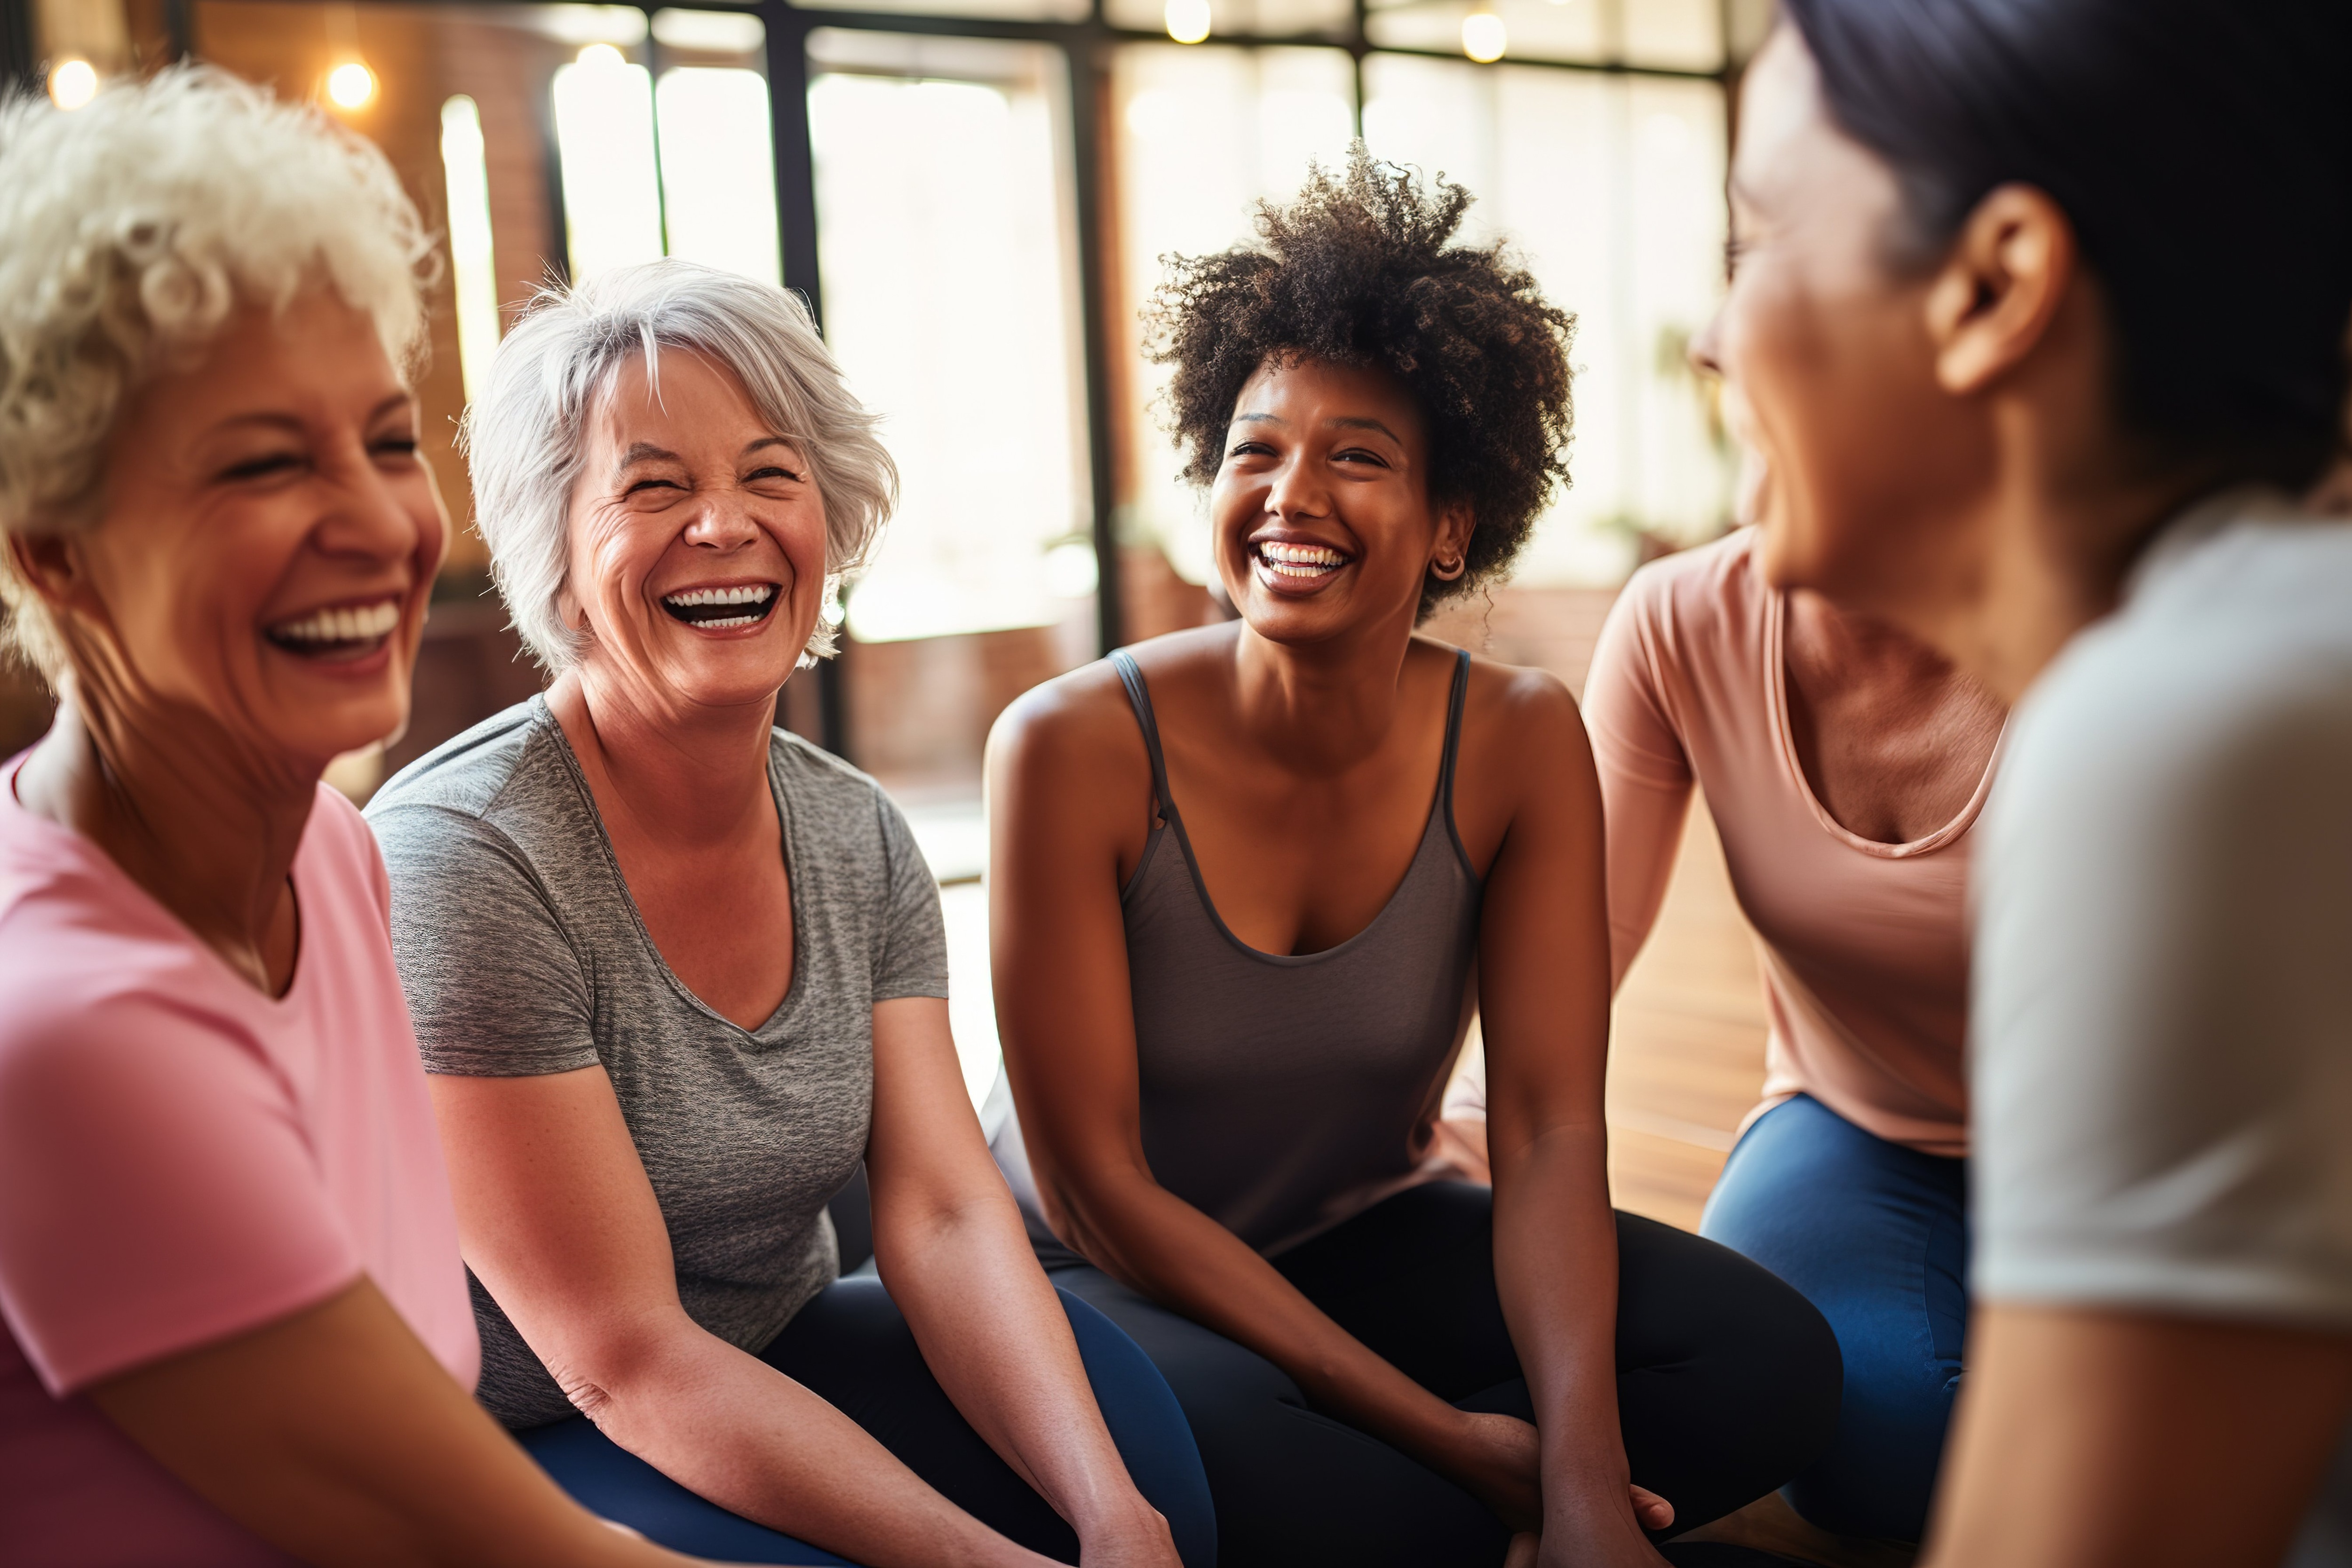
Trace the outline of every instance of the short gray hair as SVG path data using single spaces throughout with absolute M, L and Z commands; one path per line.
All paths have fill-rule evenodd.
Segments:
M 89 526 L 102 506 L 104 451 L 125 396 L 160 369 L 189 361 L 242 301 L 281 310 L 303 291 L 324 285 L 373 321 L 388 356 L 405 375 L 418 368 L 425 342 L 424 286 L 436 273 L 433 242 L 383 152 L 352 132 L 213 68 L 179 65 L 144 82 L 113 85 L 71 113 L 30 92 L 0 97 L 0 531 L 65 531 Z M 54 681 L 64 656 L 43 604 L 0 550 L 0 600 L 12 611 L 3 638 Z
M 568 573 L 570 502 L 584 462 L 588 416 L 627 362 L 642 353 L 651 372 L 663 347 L 696 352 L 734 374 L 763 419 L 799 447 L 815 479 L 826 520 L 828 586 L 864 563 L 897 501 L 898 470 L 875 433 L 879 420 L 853 397 L 801 299 L 777 287 L 699 264 L 672 258 L 617 268 L 576 286 L 544 289 L 509 332 L 496 353 L 486 389 L 466 416 L 462 440 L 471 466 L 477 525 L 489 550 L 494 577 L 517 632 L 544 668 L 558 672 L 578 660 L 580 640 L 557 609 Z M 807 654 L 831 654 L 834 630 L 821 616 Z

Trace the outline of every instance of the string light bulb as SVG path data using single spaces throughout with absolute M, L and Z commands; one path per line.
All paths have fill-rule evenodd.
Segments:
M 71 58 L 58 62 L 50 70 L 47 79 L 47 90 L 58 109 L 69 111 L 86 105 L 97 93 L 100 80 L 94 67 L 85 59 Z
M 346 110 L 356 110 L 367 104 L 375 95 L 377 84 L 373 72 L 365 64 L 356 59 L 350 59 L 334 67 L 327 78 L 327 94 L 337 106 Z
M 1167 33 L 1175 41 L 1181 44 L 1197 44 L 1206 39 L 1212 31 L 1212 16 L 1209 0 L 1166 0 L 1163 19 Z
M 1491 63 L 1503 58 L 1507 49 L 1507 32 L 1503 19 L 1492 10 L 1481 8 L 1471 12 L 1465 16 L 1461 31 L 1462 47 L 1468 58 L 1478 63 Z

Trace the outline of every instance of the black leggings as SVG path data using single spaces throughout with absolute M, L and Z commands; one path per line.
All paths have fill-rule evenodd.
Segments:
M 1838 1346 L 1825 1321 L 1801 1296 L 1763 1268 L 1722 1247 L 1646 1218 L 1620 1213 L 1616 1341 L 1620 1419 L 1633 1479 L 1675 1506 L 1672 1534 L 1697 1527 L 1763 1496 L 1803 1470 L 1827 1449 L 1836 1426 L 1841 1379 Z M 1055 1283 L 1100 1310 L 1141 1347 L 1172 1386 L 1200 1447 L 1216 1511 L 1220 1568 L 1345 1562 L 1352 1568 L 1495 1568 L 1508 1540 L 1504 1525 L 1469 1493 L 1381 1441 L 1312 1409 L 1290 1377 L 1255 1352 L 1118 1284 L 1090 1266 L 1055 1268 Z M 1413 1187 L 1272 1260 L 1287 1279 L 1342 1328 L 1433 1393 L 1464 1409 L 1533 1417 L 1533 1405 L 1494 1284 L 1491 1190 L 1454 1182 Z

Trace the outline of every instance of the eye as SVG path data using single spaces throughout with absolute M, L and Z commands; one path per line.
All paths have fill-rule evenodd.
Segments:
M 1265 442 L 1253 440 L 1244 440 L 1233 445 L 1228 453 L 1228 458 L 1259 455 L 1269 456 L 1274 455 L 1272 447 Z
M 230 464 L 220 471 L 218 478 L 226 481 L 236 482 L 273 476 L 299 468 L 304 464 L 303 455 L 294 450 L 280 450 L 253 456 Z
M 685 487 L 674 479 L 656 476 L 639 479 L 628 484 L 623 492 L 624 498 L 656 489 L 683 490 Z
M 755 470 L 748 476 L 745 482 L 772 481 L 797 482 L 803 479 L 803 475 L 786 468 L 772 465 Z
M 412 458 L 418 453 L 420 443 L 415 436 L 404 434 L 382 437 L 372 443 L 371 450 L 380 457 L 398 458 Z
M 1386 468 L 1391 466 L 1386 458 L 1378 453 L 1363 448 L 1346 448 L 1335 453 L 1332 459 L 1337 462 L 1361 463 Z

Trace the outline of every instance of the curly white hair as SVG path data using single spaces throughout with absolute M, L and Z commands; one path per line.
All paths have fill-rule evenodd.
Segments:
M 425 348 L 424 289 L 436 272 L 435 243 L 383 153 L 354 132 L 213 68 L 180 65 L 142 82 L 114 85 L 70 113 L 28 93 L 0 100 L 0 531 L 56 532 L 87 527 L 99 510 L 104 447 L 127 393 L 160 367 L 186 362 L 241 302 L 281 310 L 304 290 L 326 284 L 373 320 L 392 363 L 413 375 Z M 0 599 L 12 612 L 0 634 L 54 679 L 63 657 L 43 606 L 0 551 Z
M 564 623 L 557 604 L 567 579 L 571 498 L 584 459 L 589 416 L 624 364 L 642 354 L 651 371 L 665 347 L 698 353 L 732 373 L 772 430 L 793 440 L 809 464 L 825 509 L 828 580 L 835 583 L 864 563 L 897 501 L 898 473 L 875 432 L 879 420 L 850 393 L 800 298 L 773 285 L 674 258 L 617 268 L 579 285 L 545 289 L 499 344 L 485 390 L 467 413 L 462 438 L 472 473 L 476 521 L 490 552 L 496 582 L 518 632 L 542 666 L 559 671 L 578 660 L 583 640 Z M 833 652 L 835 630 L 820 618 L 802 662 Z

